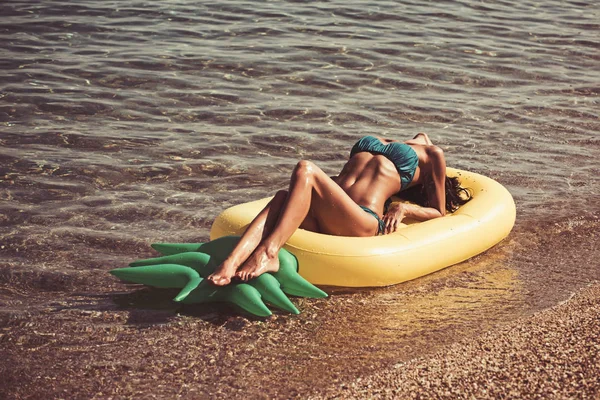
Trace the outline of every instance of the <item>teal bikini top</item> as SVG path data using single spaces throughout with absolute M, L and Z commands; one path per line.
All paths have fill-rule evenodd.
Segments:
M 385 144 L 375 137 L 371 136 L 365 136 L 358 141 L 352 148 L 350 156 L 351 157 L 360 152 L 368 152 L 373 154 L 382 155 L 392 161 L 398 171 L 401 181 L 401 190 L 403 190 L 411 183 L 418 165 L 418 156 L 412 147 L 404 143 L 398 142 L 393 142 Z

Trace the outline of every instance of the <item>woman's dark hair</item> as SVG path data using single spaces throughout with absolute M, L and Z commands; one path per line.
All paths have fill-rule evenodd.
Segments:
M 461 187 L 458 177 L 446 177 L 445 182 L 446 206 L 446 211 L 450 212 L 454 212 L 462 205 L 468 202 L 472 197 L 472 193 L 470 189 Z M 398 196 L 401 198 L 425 207 L 430 206 L 424 185 L 416 185 L 402 192 Z

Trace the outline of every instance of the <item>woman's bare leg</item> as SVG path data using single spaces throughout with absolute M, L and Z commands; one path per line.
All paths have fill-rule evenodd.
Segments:
M 287 191 L 279 191 L 261 212 L 252 221 L 227 259 L 223 261 L 207 279 L 216 285 L 221 286 L 229 284 L 237 269 L 252 253 L 256 248 L 260 242 L 267 234 L 271 232 L 276 223 L 287 196 Z
M 235 274 L 239 279 L 248 280 L 260 275 L 265 272 L 273 272 L 279 270 L 278 252 L 283 245 L 303 222 L 309 216 L 318 222 L 319 229 L 323 233 L 353 236 L 373 236 L 377 231 L 377 220 L 363 211 L 331 178 L 311 162 L 302 161 L 297 164 L 291 179 L 288 196 L 282 208 L 277 222 L 274 228 L 258 245 L 252 254 Z

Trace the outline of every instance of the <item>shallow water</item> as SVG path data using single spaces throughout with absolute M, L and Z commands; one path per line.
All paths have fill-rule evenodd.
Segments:
M 351 314 L 335 314 L 316 331 L 310 350 L 372 365 L 388 364 L 415 356 L 501 323 L 558 303 L 600 275 L 598 265 L 600 110 L 600 7 L 597 2 L 386 2 L 331 1 L 317 4 L 291 1 L 204 3 L 180 1 L 43 2 L 15 1 L 0 5 L 1 74 L 0 81 L 0 311 L 8 329 L 35 312 L 53 314 L 42 306 L 56 296 L 67 304 L 80 304 L 79 295 L 89 296 L 80 307 L 103 310 L 114 309 L 114 302 L 102 294 L 130 290 L 113 280 L 106 271 L 151 254 L 148 244 L 159 241 L 207 241 L 211 222 L 225 207 L 267 196 L 284 187 L 297 159 L 311 159 L 332 175 L 342 167 L 353 141 L 366 133 L 403 139 L 423 131 L 445 150 L 449 166 L 481 172 L 503 183 L 515 197 L 518 213 L 515 229 L 505 241 L 483 255 L 425 278 L 389 288 L 357 291 L 331 288 L 333 308 L 347 301 Z M 362 372 L 325 359 L 313 373 L 297 374 L 288 387 Z M 316 315 L 329 303 L 305 301 L 302 305 Z M 288 363 L 304 365 L 310 357 L 300 350 Z M 341 350 L 340 337 L 348 338 Z

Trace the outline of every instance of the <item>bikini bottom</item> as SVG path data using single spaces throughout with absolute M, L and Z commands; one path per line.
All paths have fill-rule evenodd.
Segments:
M 378 223 L 378 230 L 377 235 L 381 235 L 384 233 L 385 227 L 385 222 L 373 211 L 367 207 L 363 206 L 359 206 L 360 208 L 377 219 Z

